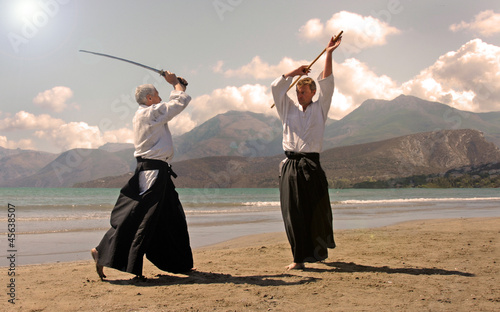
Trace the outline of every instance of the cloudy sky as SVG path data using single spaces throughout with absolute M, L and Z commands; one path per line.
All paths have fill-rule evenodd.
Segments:
M 145 83 L 155 83 L 163 99 L 167 99 L 172 88 L 155 73 L 118 61 L 78 52 L 83 49 L 115 55 L 176 73 L 189 81 L 188 92 L 193 99 L 187 109 L 169 124 L 174 135 L 182 134 L 218 114 L 231 110 L 241 110 L 278 115 L 270 107 L 272 103 L 269 85 L 276 77 L 301 65 L 310 63 L 325 47 L 330 36 L 344 30 L 342 46 L 334 53 L 334 71 L 336 87 L 329 118 L 341 119 L 367 99 L 392 99 L 400 94 L 414 95 L 424 99 L 441 102 L 463 110 L 478 112 L 500 111 L 500 1 L 496 0 L 420 0 L 323 1 L 257 0 L 155 1 L 119 0 L 102 1 L 48 0 L 1 0 L 0 61 L 2 72 L 0 79 L 0 147 L 32 149 L 57 153 L 76 147 L 96 148 L 108 142 L 132 142 L 131 121 L 137 106 L 133 97 L 135 86 Z M 316 78 L 325 62 L 321 58 L 313 67 L 312 77 Z

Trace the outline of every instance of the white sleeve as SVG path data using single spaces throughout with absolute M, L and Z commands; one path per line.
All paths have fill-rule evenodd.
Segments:
M 282 121 L 287 114 L 289 105 L 294 105 L 292 100 L 287 94 L 288 88 L 292 82 L 293 78 L 291 77 L 285 79 L 284 76 L 281 76 L 275 80 L 271 85 L 271 89 L 274 102 L 275 106 Z
M 154 112 L 154 116 L 158 119 L 167 122 L 171 120 L 185 109 L 189 103 L 192 98 L 184 92 L 175 90 L 171 92 L 170 97 L 168 102 L 163 102 L 155 105 Z
M 318 100 L 322 109 L 323 117 L 326 122 L 328 114 L 331 105 L 332 99 L 334 91 L 334 78 L 333 74 L 323 79 L 320 79 L 323 74 L 322 71 L 318 77 L 319 91 L 319 96 Z

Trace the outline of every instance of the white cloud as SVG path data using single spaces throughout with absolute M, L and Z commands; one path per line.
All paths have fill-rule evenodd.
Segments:
M 76 148 L 96 148 L 104 144 L 99 128 L 95 126 L 90 126 L 84 122 L 70 122 L 54 129 L 45 131 L 46 130 L 37 131 L 35 134 L 38 138 L 45 139 L 51 142 L 62 150 L 66 150 Z
M 225 88 L 214 90 L 211 94 L 199 96 L 193 100 L 190 106 L 194 108 L 191 114 L 192 120 L 198 125 L 207 120 L 219 114 L 232 110 L 237 110 L 250 111 L 258 113 L 273 114 L 274 110 L 270 109 L 272 103 L 272 99 L 269 93 L 268 87 L 259 84 L 253 85 L 247 84 L 240 87 L 229 86 Z
M 106 143 L 133 143 L 133 131 L 128 128 L 123 128 L 101 132 L 97 126 L 91 126 L 84 122 L 73 122 L 67 123 L 60 119 L 54 118 L 46 114 L 38 115 L 38 116 L 24 111 L 20 111 L 10 118 L 10 116 L 0 120 L 0 130 L 5 131 L 11 131 L 36 130 L 33 136 L 46 140 L 56 147 L 63 151 L 74 148 L 96 148 Z M 34 144 L 31 139 L 21 140 L 17 142 L 12 141 L 8 141 L 6 137 L 0 137 L 0 146 L 8 148 L 33 148 Z
M 116 130 L 112 130 L 101 133 L 97 126 L 91 126 L 84 122 L 70 122 L 53 129 L 36 131 L 35 136 L 41 139 L 45 139 L 63 151 L 76 148 L 97 148 L 107 143 L 133 143 L 133 133 L 131 129 L 124 128 Z
M 475 112 L 494 111 L 500 110 L 500 67 L 500 47 L 488 44 L 479 39 L 475 39 L 465 44 L 459 49 L 442 55 L 433 65 L 423 70 L 415 77 L 402 85 L 403 92 L 422 98 L 447 104 L 456 108 Z
M 73 92 L 70 88 L 62 86 L 57 86 L 51 89 L 41 92 L 33 99 L 33 103 L 38 106 L 49 109 L 56 112 L 60 112 L 64 110 L 67 106 L 66 101 L 73 96 Z
M 0 130 L 4 131 L 29 130 L 35 130 L 34 136 L 48 141 L 54 146 L 63 150 L 67 150 L 73 148 L 96 148 L 106 143 L 133 143 L 133 135 L 132 130 L 125 128 L 108 131 L 101 133 L 98 127 L 94 126 L 90 126 L 84 122 L 73 122 L 67 123 L 60 119 L 54 118 L 46 114 L 36 116 L 30 113 L 21 110 L 12 117 L 7 117 L 0 121 Z M 34 144 L 31 139 L 27 139 L 16 142 L 12 141 L 8 141 L 3 135 L 0 139 L 0 146 L 8 148 L 33 148 Z
M 471 30 L 476 32 L 482 35 L 487 37 L 492 36 L 495 34 L 500 33 L 500 14 L 496 13 L 491 10 L 487 10 L 479 13 L 475 16 L 474 20 L 469 23 L 463 21 L 460 23 L 451 25 L 449 29 L 454 32 L 457 32 L 461 30 Z
M 17 141 L 8 140 L 6 136 L 0 136 L 0 147 L 6 148 L 9 149 L 18 149 L 16 148 L 25 149 L 35 149 L 32 140 L 28 139 L 24 139 Z
M 318 18 L 314 18 L 306 22 L 306 24 L 301 27 L 299 31 L 300 35 L 305 38 L 309 40 L 317 40 L 322 39 L 325 37 L 324 30 L 324 26 Z
M 216 65 L 212 67 L 213 72 L 218 73 L 223 73 L 222 66 L 223 68 L 224 62 L 221 60 L 219 60 Z
M 368 99 L 392 99 L 402 93 L 401 90 L 395 81 L 386 75 L 378 76 L 365 64 L 356 59 L 346 59 L 343 63 L 334 65 L 335 84 L 336 88 L 333 99 L 331 108 L 329 113 L 329 117 L 335 119 L 339 119 L 343 117 L 359 106 L 362 102 Z
M 190 115 L 186 113 L 181 113 L 170 121 L 169 120 L 168 125 L 170 132 L 174 135 L 180 135 L 193 129 L 193 128 L 197 126 L 196 122 L 192 120 Z
M 64 120 L 54 118 L 46 114 L 36 116 L 30 113 L 24 111 L 20 111 L 12 117 L 7 117 L 0 121 L 0 130 L 6 131 L 19 130 L 33 130 L 50 129 L 64 124 Z
M 128 128 L 123 128 L 119 129 L 102 132 L 102 138 L 103 144 L 108 143 L 132 143 L 133 145 L 133 130 Z
M 222 68 L 224 63 L 220 60 L 214 68 L 213 67 L 214 72 L 223 73 L 225 77 L 231 77 L 246 78 L 251 77 L 255 79 L 268 79 L 277 77 L 296 68 L 309 62 L 305 61 L 295 61 L 290 58 L 286 57 L 282 59 L 278 65 L 270 65 L 269 63 L 263 62 L 259 56 L 255 56 L 250 63 L 239 68 L 234 70 L 230 69 L 224 71 Z
M 338 34 L 342 30 L 344 31 L 343 42 L 339 49 L 347 55 L 358 53 L 362 50 L 369 47 L 382 45 L 386 44 L 388 36 L 401 33 L 398 29 L 390 26 L 385 22 L 371 16 L 364 16 L 346 11 L 342 11 L 334 14 L 323 26 L 319 19 L 311 19 L 299 29 L 299 36 L 309 41 L 319 41 L 326 44 L 329 38 Z

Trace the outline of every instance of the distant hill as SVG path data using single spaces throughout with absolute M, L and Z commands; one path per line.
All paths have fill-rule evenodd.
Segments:
M 500 147 L 500 112 L 480 113 L 474 113 L 458 110 L 444 104 L 423 100 L 413 96 L 402 95 L 390 101 L 384 100 L 367 100 L 355 110 L 340 120 L 326 127 L 324 148 L 343 146 L 377 141 L 409 134 L 440 130 L 475 129 L 484 133 L 486 139 Z
M 90 181 L 74 183 L 73 187 L 80 188 L 119 188 L 123 187 L 128 180 L 133 176 L 134 172 L 129 172 L 122 175 L 105 177 L 98 179 Z
M 34 174 L 42 168 L 48 163 L 54 160 L 57 156 L 57 154 L 28 150 L 17 149 L 13 150 L 2 148 L 0 146 L 0 185 L 7 183 L 5 186 L 12 186 L 7 182 Z
M 476 165 L 471 165 L 452 169 L 444 173 L 424 175 L 424 174 L 414 175 L 402 178 L 394 178 L 386 180 L 366 181 L 354 184 L 352 188 L 399 188 L 408 187 L 431 188 L 500 188 L 500 162 Z
M 322 153 L 323 167 L 331 179 L 340 182 L 344 181 L 356 182 L 404 177 L 415 175 L 443 173 L 451 169 L 467 166 L 500 162 L 500 149 L 490 142 L 486 141 L 482 133 L 476 130 L 461 129 L 459 130 L 446 130 L 414 134 L 380 141 L 330 149 Z
M 174 138 L 175 154 L 175 161 L 212 156 L 233 156 L 254 157 L 274 155 L 281 152 L 281 143 L 282 139 L 281 126 L 281 122 L 275 117 L 250 112 L 236 111 L 230 111 L 216 116 L 190 131 L 180 136 Z
M 131 169 L 130 161 L 126 161 L 117 155 L 103 150 L 95 149 L 74 149 L 61 154 L 54 160 L 49 163 L 34 174 L 21 178 L 10 180 L 7 185 L 1 186 L 20 187 L 72 187 L 75 183 L 82 182 L 115 175 L 128 173 Z
M 329 180 L 330 187 L 348 187 L 363 181 L 382 180 L 413 175 L 442 173 L 454 168 L 500 162 L 500 151 L 494 144 L 487 142 L 478 130 L 447 130 L 409 135 L 377 142 L 335 148 L 324 151 L 321 155 L 321 162 Z M 173 181 L 177 187 L 201 188 L 252 187 L 278 187 L 279 163 L 284 157 L 283 153 L 275 156 L 265 157 L 244 157 L 230 156 L 210 157 L 176 162 L 172 164 L 174 171 L 180 176 Z M 96 181 L 84 185 L 87 187 L 101 187 L 105 185 L 112 187 L 122 187 L 130 176 L 123 175 L 120 179 L 113 179 L 113 184 Z
M 102 150 L 110 152 L 115 152 L 130 149 L 134 149 L 134 145 L 130 143 L 107 143 L 99 147 L 100 150 Z
M 4 157 L 13 155 L 18 154 L 22 151 L 24 151 L 25 150 L 17 149 L 8 149 L 0 146 L 0 159 Z

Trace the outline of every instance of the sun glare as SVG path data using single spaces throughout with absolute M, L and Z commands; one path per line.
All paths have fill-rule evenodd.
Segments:
M 31 20 L 35 14 L 37 12 L 41 9 L 40 8 L 38 1 L 34 0 L 22 0 L 20 1 L 16 1 L 15 7 L 14 10 L 15 17 L 20 20 L 26 19 Z

